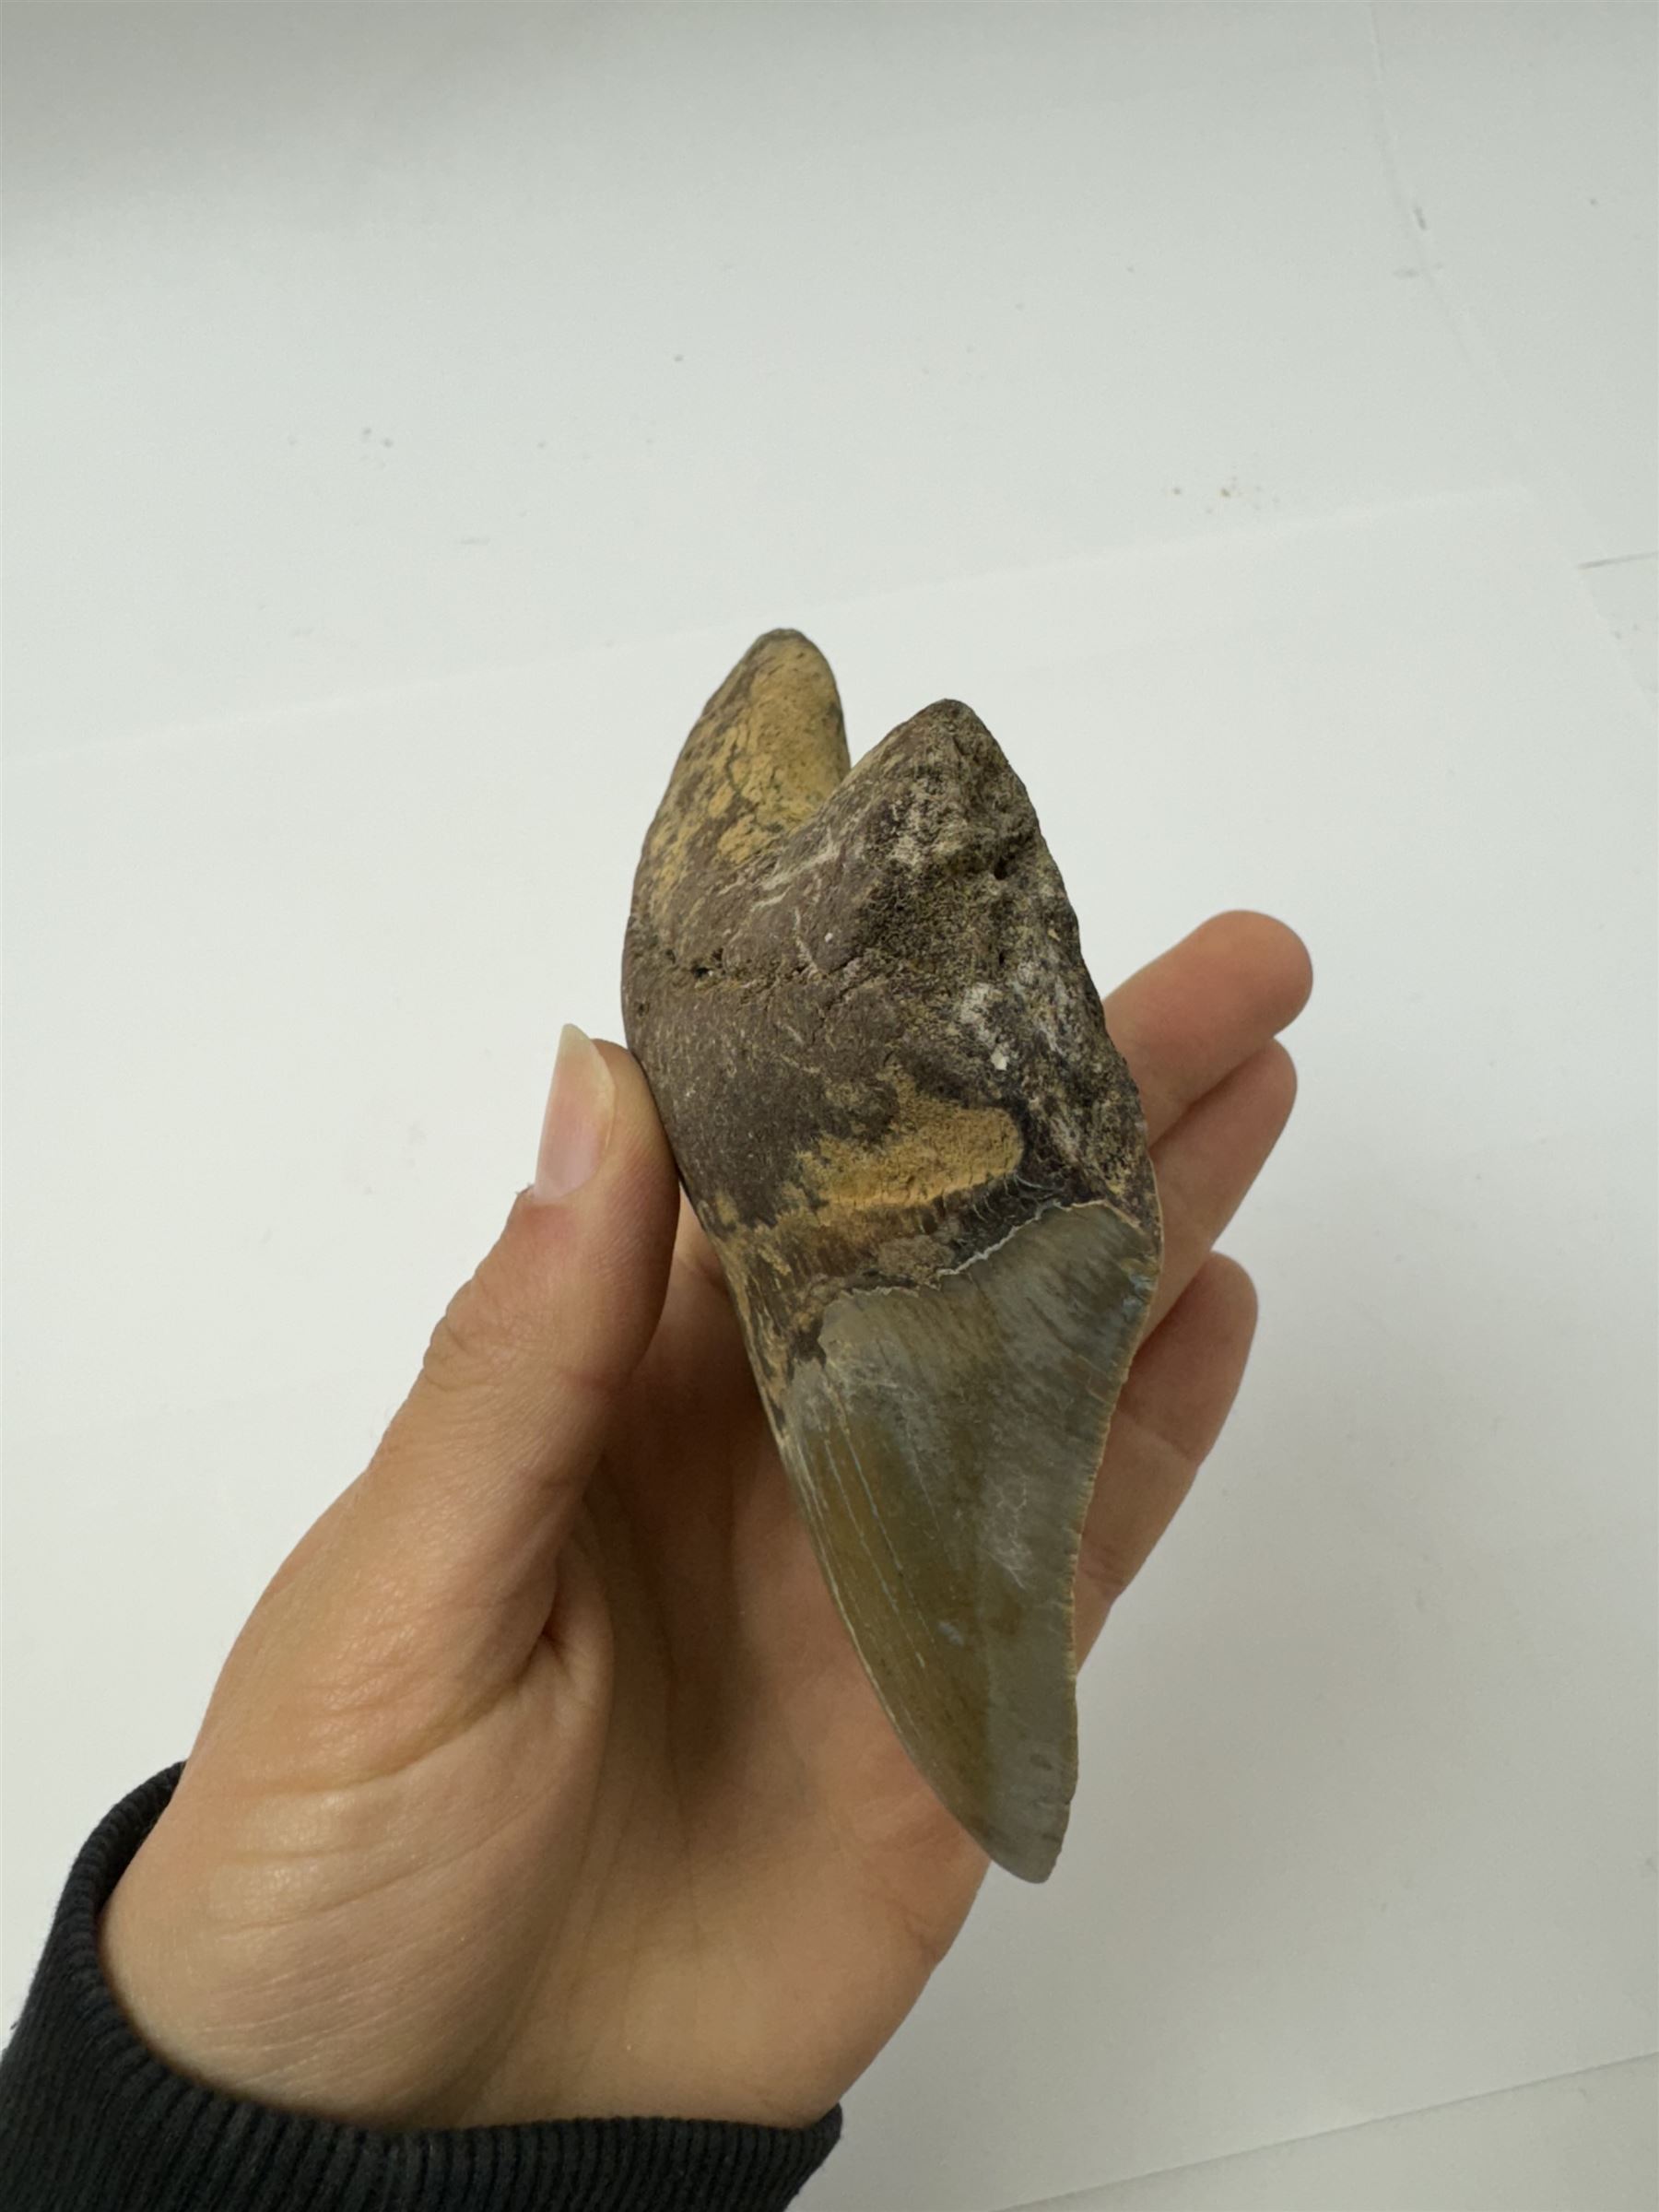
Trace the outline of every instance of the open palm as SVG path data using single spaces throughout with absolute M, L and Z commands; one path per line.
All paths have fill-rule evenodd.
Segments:
M 964 1920 L 986 1862 L 909 1765 L 832 1606 L 772 1446 L 716 1262 L 677 1190 L 658 1124 L 632 1062 L 606 1047 L 615 1119 L 596 1172 L 560 1204 L 519 1203 L 500 1241 L 439 1327 L 420 1378 L 371 1466 L 305 1536 L 265 1592 L 228 1660 L 177 1793 L 117 1888 L 103 1922 L 106 1967 L 133 2019 L 164 2057 L 215 2086 L 293 2108 L 379 2124 L 446 2126 L 578 2114 L 657 2113 L 805 2124 L 831 2106 L 895 2030 Z M 1159 1296 L 1119 1406 L 1084 1539 L 1076 1611 L 1081 1653 L 1169 1522 L 1232 1404 L 1255 1322 L 1249 1278 L 1210 1250 L 1285 1125 L 1295 1078 L 1276 1037 L 1308 995 L 1307 957 L 1292 933 L 1259 915 L 1212 921 L 1108 1000 L 1108 1023 L 1141 1086 L 1167 1230 Z

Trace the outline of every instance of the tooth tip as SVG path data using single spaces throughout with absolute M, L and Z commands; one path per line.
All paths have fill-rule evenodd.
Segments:
M 800 673 L 809 672 L 834 682 L 829 661 L 811 638 L 796 629 L 780 628 L 765 631 L 753 641 L 738 664 L 739 668 L 761 665 L 782 671 L 794 667 Z
M 896 1732 L 942 1802 L 1001 1864 L 1028 1879 L 1043 1879 L 1058 1853 L 1076 1782 L 1077 1741 L 1072 1597 L 1078 1544 L 1112 1408 L 1146 1312 L 1144 1232 L 1100 1202 L 1042 1211 L 961 1266 L 913 1286 L 843 1290 L 825 1309 L 814 1356 L 800 1359 L 781 1393 L 779 1434 L 791 1477 L 841 1612 Z

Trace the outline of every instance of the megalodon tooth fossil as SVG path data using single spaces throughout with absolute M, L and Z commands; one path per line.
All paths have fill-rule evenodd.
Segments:
M 918 1770 L 956 1818 L 1002 1865 L 1031 1880 L 1050 1873 L 1062 1841 L 1077 1771 L 1072 1594 L 1079 1537 L 1114 1405 L 1153 1294 L 1162 1249 L 1159 1213 L 1138 1098 L 1080 954 L 1077 922 L 1023 785 L 978 717 L 952 700 L 928 706 L 851 766 L 839 697 L 828 663 L 803 635 L 776 630 L 757 641 L 710 701 L 684 747 L 643 845 L 627 935 L 623 983 L 627 1038 L 650 1080 L 686 1189 L 723 1265 L 759 1389 L 818 1560 L 877 1694 Z

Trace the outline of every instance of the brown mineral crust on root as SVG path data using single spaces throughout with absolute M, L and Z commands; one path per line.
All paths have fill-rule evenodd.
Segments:
M 690 739 L 641 865 L 624 969 L 628 1036 L 653 1081 L 687 1188 L 715 1240 L 774 1229 L 786 1250 L 793 1218 L 826 1240 L 816 1276 L 784 1300 L 793 1349 L 810 1341 L 822 1278 L 849 1275 L 859 1288 L 920 1280 L 992 1245 L 1041 1207 L 1104 1198 L 1156 1239 L 1157 1208 L 1134 1087 L 1107 1033 L 1069 905 L 1023 785 L 971 709 L 947 700 L 921 712 L 845 773 L 845 740 L 830 671 L 805 640 L 785 631 L 762 639 L 710 703 Z M 771 745 L 799 767 L 810 805 L 752 769 L 755 749 Z M 907 1180 L 930 1115 L 935 1173 Z M 859 1206 L 837 1206 L 839 1186 L 862 1183 Z

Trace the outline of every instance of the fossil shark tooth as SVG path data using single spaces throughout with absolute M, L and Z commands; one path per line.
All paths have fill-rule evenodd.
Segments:
M 851 767 L 834 677 L 806 638 L 781 630 L 760 638 L 712 697 L 684 747 L 642 849 L 627 935 L 623 983 L 627 1035 L 651 1082 L 686 1189 L 724 1266 L 757 1382 L 820 1565 L 875 1689 L 912 1760 L 944 1804 L 995 1859 L 1027 1879 L 1049 1874 L 1064 1834 L 1077 1764 L 1072 1596 L 1080 1531 L 1112 1411 L 1156 1284 L 1162 1233 L 1138 1099 L 1081 957 L 1076 920 L 1023 785 L 974 713 L 950 700 L 924 708 Z

